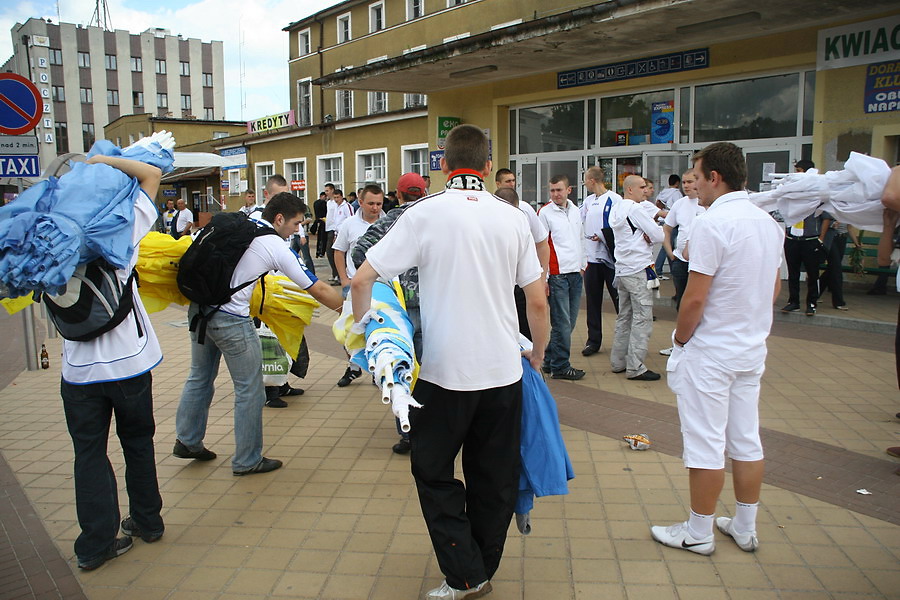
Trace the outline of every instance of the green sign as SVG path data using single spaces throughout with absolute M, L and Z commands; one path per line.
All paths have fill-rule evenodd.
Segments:
M 453 117 L 438 117 L 437 142 L 439 149 L 444 149 L 447 135 L 453 128 L 461 124 L 462 122 L 461 118 Z

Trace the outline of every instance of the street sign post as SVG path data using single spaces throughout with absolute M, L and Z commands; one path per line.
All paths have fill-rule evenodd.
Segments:
M 0 73 L 0 134 L 12 135 L 17 136 L 28 132 L 35 128 L 41 118 L 42 104 L 38 88 L 26 78 L 14 73 Z

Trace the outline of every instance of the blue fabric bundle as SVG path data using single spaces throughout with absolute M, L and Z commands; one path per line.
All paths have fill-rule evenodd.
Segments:
M 382 282 L 375 282 L 372 291 L 372 307 L 377 313 L 377 317 L 369 321 L 366 326 L 366 347 L 351 352 L 351 360 L 366 371 L 375 371 L 376 380 L 381 376 L 384 366 L 389 364 L 393 372 L 393 384 L 398 384 L 409 390 L 414 368 L 413 326 L 392 287 Z
M 72 276 L 77 266 L 101 257 L 117 268 L 126 268 L 133 253 L 132 233 L 134 197 L 138 190 L 138 181 L 107 165 L 76 162 L 68 173 L 59 178 L 52 177 L 31 187 L 10 204 L 0 208 L 0 281 L 8 287 L 11 297 L 21 296 L 34 291 L 58 294 Z M 173 154 L 154 143 L 146 147 L 135 147 L 124 152 L 106 140 L 95 144 L 88 156 L 99 154 L 122 157 L 146 162 L 167 171 L 172 170 Z
M 522 390 L 523 398 L 520 449 L 522 461 L 518 497 L 515 508 L 515 514 L 525 515 L 532 510 L 535 496 L 560 495 L 568 494 L 567 481 L 574 478 L 574 472 L 560 430 L 556 403 L 540 374 L 533 369 L 527 359 L 522 358 L 523 368 Z

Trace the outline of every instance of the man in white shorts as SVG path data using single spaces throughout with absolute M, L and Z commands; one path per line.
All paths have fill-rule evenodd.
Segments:
M 763 452 L 759 434 L 758 400 L 767 349 L 765 344 L 772 324 L 772 305 L 780 289 L 779 271 L 784 232 L 768 214 L 751 203 L 743 187 L 748 175 L 742 151 L 732 143 L 718 142 L 703 149 L 693 157 L 699 201 L 709 209 L 692 222 L 690 238 L 690 277 L 682 300 L 673 337 L 674 348 L 667 367 L 669 386 L 676 395 L 684 443 L 683 463 L 689 470 L 691 509 L 688 521 L 668 526 L 651 526 L 652 538 L 661 543 L 707 556 L 715 551 L 714 526 L 733 539 L 741 549 L 750 552 L 757 548 L 756 516 L 764 469 Z M 714 518 L 715 508 L 723 486 L 726 451 L 731 460 L 736 501 L 735 516 Z

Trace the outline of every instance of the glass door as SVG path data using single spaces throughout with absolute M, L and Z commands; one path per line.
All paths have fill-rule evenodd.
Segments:
M 755 149 L 744 149 L 748 173 L 747 189 L 756 192 L 770 189 L 771 173 L 788 173 L 793 171 L 792 153 L 790 149 L 753 148 Z
M 621 195 L 623 194 L 623 184 L 625 177 L 632 174 L 643 175 L 643 160 L 641 155 L 633 155 L 631 156 L 597 156 L 591 157 L 591 164 L 595 164 L 601 167 L 604 171 L 606 180 L 605 184 L 608 189 L 612 190 Z
M 669 175 L 675 174 L 681 177 L 682 174 L 690 168 L 690 153 L 686 152 L 654 152 L 644 154 L 644 163 L 645 167 L 643 176 L 649 179 L 654 183 L 655 189 L 655 195 L 657 195 L 668 186 Z
M 546 204 L 549 200 L 549 179 L 558 175 L 563 175 L 567 177 L 572 190 L 568 198 L 578 205 L 583 197 L 582 173 L 584 160 L 582 155 L 565 155 L 555 154 L 544 157 L 537 157 L 537 172 L 538 177 L 537 198 L 538 205 Z

